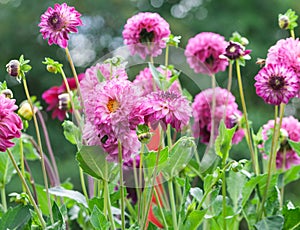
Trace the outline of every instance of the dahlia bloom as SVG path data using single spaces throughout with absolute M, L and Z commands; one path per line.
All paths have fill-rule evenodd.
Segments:
M 287 169 L 291 167 L 291 165 L 296 165 L 300 164 L 300 158 L 297 153 L 293 150 L 286 140 L 287 138 L 295 142 L 299 142 L 300 140 L 300 122 L 292 116 L 288 116 L 290 117 L 284 117 L 282 121 L 281 131 L 284 135 L 284 137 L 279 139 L 281 140 L 281 141 L 279 150 L 277 151 L 276 160 L 276 166 L 278 169 L 283 167 L 284 148 L 286 152 L 285 161 L 285 168 Z M 265 142 L 268 138 L 268 133 L 269 133 L 271 129 L 273 132 L 274 126 L 274 120 L 269 120 L 267 124 L 263 125 L 262 136 Z M 278 118 L 277 123 L 278 125 L 279 120 Z M 260 147 L 263 147 L 264 143 L 263 145 Z
M 11 140 L 11 139 L 15 138 L 19 138 L 21 135 L 21 130 L 23 126 L 22 122 L 19 116 L 15 113 L 13 112 L 17 109 L 17 105 L 15 105 L 15 100 L 13 99 L 6 98 L 4 94 L 0 94 L 0 152 L 4 152 L 9 148 L 15 145 L 14 144 Z
M 62 85 L 58 86 L 54 86 L 47 90 L 42 94 L 42 97 L 47 104 L 48 104 L 47 111 L 49 111 L 53 110 L 51 118 L 54 119 L 57 117 L 60 121 L 63 121 L 65 119 L 67 111 L 59 108 L 59 95 L 60 95 L 67 92 L 65 85 L 63 81 Z M 76 89 L 76 83 L 74 78 L 67 78 L 68 83 L 71 91 Z M 80 82 L 84 77 L 85 76 L 82 72 L 82 74 L 80 74 L 79 73 L 78 78 Z
M 74 32 L 72 33 L 77 33 L 78 31 L 77 27 L 82 25 L 82 22 L 80 18 L 81 14 L 74 9 L 76 8 L 68 6 L 65 2 L 62 4 L 55 4 L 53 8 L 49 7 L 45 13 L 41 15 L 41 20 L 39 24 L 40 30 L 42 34 L 44 39 L 48 39 L 48 45 L 56 44 L 63 48 L 68 47 L 69 33 Z
M 208 75 L 214 74 L 220 71 L 224 71 L 228 64 L 228 60 L 220 57 L 220 55 L 224 54 L 226 50 L 228 43 L 226 42 L 224 37 L 218 34 L 211 32 L 203 32 L 198 34 L 194 37 L 189 39 L 188 43 L 186 47 L 185 54 L 188 63 L 192 69 L 194 69 L 195 73 L 210 74 Z
M 117 161 L 118 157 L 118 141 L 120 141 L 122 145 L 123 160 L 125 161 L 129 160 L 132 155 L 138 153 L 140 146 L 137 135 L 135 131 L 135 125 L 143 121 L 142 116 L 140 122 L 135 119 L 136 116 L 129 116 L 136 105 L 139 95 L 130 81 L 122 79 L 112 79 L 112 80 L 99 83 L 88 93 L 82 94 L 85 106 L 86 122 L 83 133 L 83 137 L 87 140 L 87 145 L 99 145 L 109 154 L 107 158 L 108 160 Z M 88 76 L 89 80 L 93 79 L 92 76 Z M 85 81 L 82 82 L 87 85 Z M 132 117 L 133 120 L 129 119 Z
M 160 123 L 165 130 L 167 124 L 169 124 L 178 131 L 188 124 L 192 113 L 191 107 L 188 100 L 177 92 L 168 90 L 170 91 L 156 91 L 151 93 L 147 95 L 141 100 L 140 100 L 139 104 L 136 109 L 136 112 L 144 116 L 144 120 L 146 124 L 150 123 L 154 129 Z
M 281 64 L 293 69 L 298 78 L 299 86 L 300 84 L 300 64 L 299 60 L 300 52 L 300 43 L 299 38 L 294 39 L 292 38 L 285 38 L 287 39 L 282 39 L 280 40 L 273 46 L 268 50 L 268 52 L 266 60 L 266 65 L 271 64 Z M 298 97 L 300 96 L 300 92 L 298 92 Z
M 279 105 L 282 103 L 288 104 L 289 100 L 297 95 L 299 89 L 299 85 L 298 78 L 292 68 L 288 68 L 284 65 L 269 64 L 260 70 L 259 73 L 255 76 L 256 84 L 255 82 L 256 91 L 257 95 L 263 98 L 266 103 L 275 105 Z
M 129 46 L 129 49 L 132 55 L 138 53 L 144 60 L 148 54 L 154 58 L 162 53 L 162 49 L 166 47 L 166 43 L 165 39 L 169 37 L 170 33 L 169 25 L 159 14 L 155 13 L 145 12 L 141 12 L 128 19 L 126 24 L 122 33 L 125 44 Z
M 196 96 L 192 105 L 193 111 L 194 122 L 193 127 L 193 133 L 195 138 L 200 137 L 200 141 L 204 143 L 209 143 L 211 130 L 211 123 L 212 114 L 211 114 L 213 94 L 213 89 L 209 88 L 201 92 Z M 218 127 L 220 122 L 224 116 L 224 112 L 226 112 L 224 122 L 227 128 L 231 128 L 235 126 L 237 122 L 238 118 L 240 118 L 242 114 L 238 109 L 238 105 L 235 101 L 235 98 L 228 90 L 218 87 L 215 90 L 216 106 L 214 115 L 215 127 L 214 133 L 216 137 L 218 133 Z M 241 141 L 244 136 L 244 133 L 242 129 L 237 129 L 232 139 L 232 143 L 236 144 Z M 226 100 L 227 102 L 227 108 L 226 105 Z
M 152 92 L 153 92 L 154 88 L 153 81 L 153 77 L 151 71 L 147 66 L 145 69 L 141 70 L 134 80 L 133 82 L 135 86 L 137 86 L 140 91 L 142 92 L 142 96 L 144 96 Z M 169 87 L 170 91 L 173 91 L 180 92 L 180 86 L 177 80 Z M 157 69 L 161 74 L 165 75 L 165 70 L 159 67 Z M 172 74 L 170 70 L 167 70 L 167 79 L 169 79 L 170 78 Z

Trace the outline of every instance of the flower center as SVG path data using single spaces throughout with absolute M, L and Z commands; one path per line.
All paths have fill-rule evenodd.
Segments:
M 146 29 L 142 29 L 139 35 L 140 37 L 139 41 L 142 43 L 148 42 L 152 42 L 154 39 L 154 35 L 153 31 L 149 32 Z
M 52 27 L 55 30 L 60 30 L 62 27 L 62 21 L 59 14 L 56 12 L 54 12 L 51 17 L 49 17 L 48 21 L 48 25 Z
M 269 86 L 274 90 L 281 90 L 279 89 L 283 88 L 284 84 L 284 80 L 282 76 L 273 76 L 269 81 Z
M 107 102 L 107 107 L 110 112 L 110 113 L 114 113 L 119 107 L 119 105 L 118 101 L 117 101 L 114 99 L 109 99 L 108 104 Z
M 213 66 L 214 62 L 214 58 L 213 55 L 210 55 L 209 57 L 205 59 L 205 63 L 209 66 Z

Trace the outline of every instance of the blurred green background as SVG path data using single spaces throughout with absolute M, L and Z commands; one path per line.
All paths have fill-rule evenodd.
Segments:
M 74 6 L 81 13 L 84 25 L 80 29 L 78 34 L 71 35 L 70 48 L 78 73 L 82 72 L 105 54 L 123 45 L 122 36 L 123 27 L 128 18 L 141 11 L 157 12 L 169 22 L 173 34 L 182 36 L 181 48 L 185 47 L 189 38 L 203 31 L 211 31 L 221 34 L 228 40 L 232 33 L 237 31 L 251 42 L 247 48 L 252 50 L 252 60 L 248 61 L 246 67 L 242 69 L 243 80 L 249 113 L 249 117 L 253 122 L 254 129 L 256 130 L 274 116 L 272 106 L 265 105 L 262 100 L 255 95 L 254 78 L 260 67 L 255 64 L 257 58 L 264 58 L 269 47 L 274 44 L 278 39 L 288 37 L 288 32 L 279 29 L 277 23 L 277 17 L 279 13 L 285 13 L 287 9 L 291 8 L 300 14 L 300 2 L 296 0 L 250 0 L 246 1 L 234 0 L 105 0 L 78 0 L 65 2 L 69 5 Z M 40 16 L 49 6 L 53 7 L 56 2 L 60 3 L 64 1 L 8 0 L 0 0 L 0 18 L 1 22 L 0 31 L 0 81 L 6 80 L 13 91 L 18 104 L 25 99 L 24 88 L 13 79 L 9 78 L 5 70 L 5 65 L 12 59 L 17 59 L 23 53 L 26 59 L 30 59 L 33 68 L 27 77 L 31 94 L 36 95 L 41 102 L 43 107 L 47 108 L 40 95 L 51 86 L 61 84 L 61 77 L 48 73 L 42 63 L 45 57 L 50 57 L 63 63 L 68 77 L 72 76 L 63 50 L 57 46 L 48 46 L 47 41 L 43 40 L 38 27 Z M 64 139 L 60 121 L 52 120 L 49 113 L 44 112 L 44 116 L 47 122 L 52 143 L 56 156 L 62 181 L 69 179 L 75 185 L 75 189 L 80 190 L 77 164 L 75 160 L 76 149 Z M 232 157 L 240 158 L 249 154 L 245 144 L 239 146 L 235 147 Z M 216 77 L 219 85 L 226 87 L 226 73 L 222 73 Z M 287 108 L 287 113 L 296 115 L 297 100 L 293 105 Z M 287 195 L 297 202 L 296 195 L 292 191 L 297 184 L 292 184 Z M 36 180 L 41 182 L 39 166 L 33 165 L 36 169 Z M 10 184 L 10 190 L 15 189 L 19 182 L 17 178 Z M 236 81 L 234 78 L 233 90 L 239 104 Z M 28 129 L 30 133 L 34 136 L 33 129 Z M 297 28 L 296 35 L 300 33 Z M 188 89 L 188 85 L 183 85 Z

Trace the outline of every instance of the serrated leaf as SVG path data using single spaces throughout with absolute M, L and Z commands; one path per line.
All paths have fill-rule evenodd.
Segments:
M 2 218 L 0 220 L 0 230 L 15 229 L 23 229 L 23 227 L 27 224 L 31 217 L 30 210 L 31 209 L 27 206 L 17 205 L 19 206 L 17 206 L 13 208 L 9 208 L 7 212 L 3 214 Z
M 82 146 L 82 147 L 78 153 L 77 152 L 76 158 L 84 172 L 98 179 L 104 179 L 110 181 L 114 179 L 118 174 L 119 172 L 117 164 L 113 162 L 108 162 L 106 159 L 107 155 L 100 146 Z
M 58 187 L 53 187 L 49 189 L 49 193 L 53 195 L 55 195 L 61 197 L 68 197 L 68 198 L 73 200 L 80 204 L 85 205 L 83 206 L 88 207 L 87 202 L 84 195 L 77 191 L 64 189 L 63 187 L 57 186 Z
M 254 225 L 255 229 L 260 230 L 281 230 L 283 226 L 284 220 L 284 218 L 282 216 L 278 215 L 277 216 L 273 216 L 265 218 Z

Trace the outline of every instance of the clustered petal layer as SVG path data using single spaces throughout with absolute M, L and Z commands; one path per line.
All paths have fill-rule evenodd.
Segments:
M 11 140 L 11 139 L 15 138 L 19 138 L 21 135 L 21 130 L 23 126 L 22 122 L 19 116 L 15 113 L 13 112 L 17 109 L 17 105 L 15 105 L 15 100 L 6 98 L 4 94 L 0 94 L 0 152 L 4 152 L 9 148 L 15 145 L 14 144 Z

